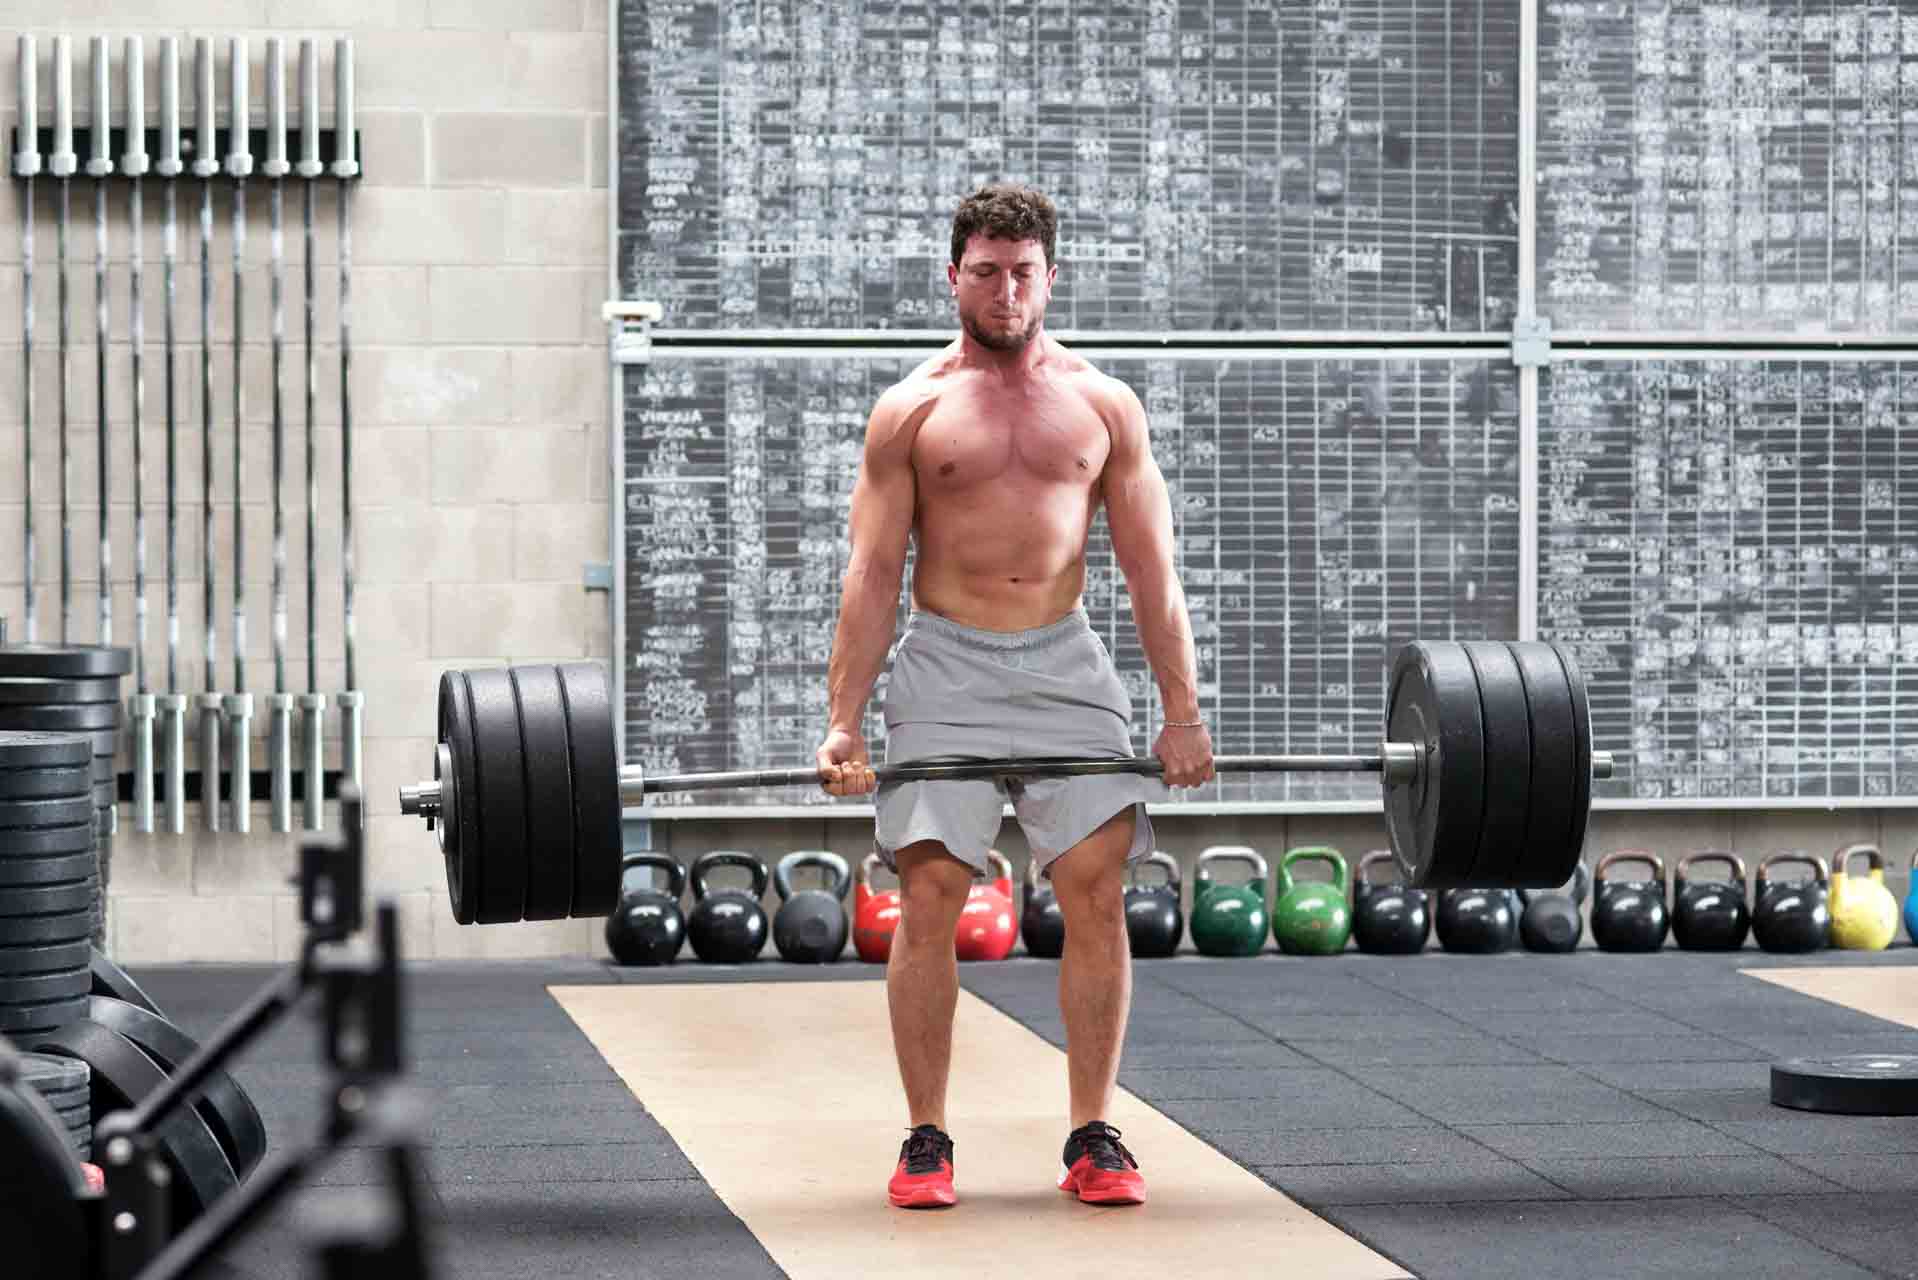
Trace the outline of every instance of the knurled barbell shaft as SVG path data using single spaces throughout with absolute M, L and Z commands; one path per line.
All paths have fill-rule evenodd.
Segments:
M 879 783 L 943 780 L 989 780 L 1007 777 L 1052 777 L 1123 773 L 1162 776 L 1164 764 L 1156 757 L 1128 758 L 1010 758 L 999 760 L 881 766 L 875 772 Z M 1378 755 L 1312 755 L 1282 754 L 1215 757 L 1215 773 L 1308 772 L 1378 772 L 1389 781 L 1414 781 L 1420 766 L 1417 749 L 1409 744 L 1387 742 Z M 819 781 L 816 769 L 718 772 L 651 776 L 631 767 L 619 773 L 620 804 L 640 804 L 647 794 L 669 792 L 814 785 Z M 435 816 L 440 808 L 441 784 L 433 782 L 401 788 L 401 812 Z M 1592 765 L 1594 778 L 1611 777 L 1613 760 L 1609 752 L 1593 752 Z

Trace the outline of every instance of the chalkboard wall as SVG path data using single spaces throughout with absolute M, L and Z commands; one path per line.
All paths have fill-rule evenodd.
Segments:
M 1521 507 L 1537 507 L 1537 634 L 1574 646 L 1592 684 L 1595 734 L 1622 765 L 1601 796 L 1649 803 L 1918 797 L 1918 746 L 1899 737 L 1918 633 L 1900 586 L 1918 575 L 1918 544 L 1899 515 L 1918 484 L 1918 402 L 1897 349 L 1860 361 L 1835 343 L 1918 328 L 1918 12 L 1848 0 L 1537 0 L 1536 127 L 1521 134 L 1521 0 L 887 3 L 846 0 L 619 0 L 616 257 L 621 295 L 665 304 L 651 362 L 622 369 L 626 756 L 657 770 L 804 764 L 819 739 L 845 550 L 845 508 L 871 403 L 955 326 L 943 274 L 952 205 L 985 180 L 1030 180 L 1059 202 L 1061 275 L 1048 323 L 1141 395 L 1170 484 L 1208 718 L 1222 750 L 1357 750 L 1377 743 L 1384 662 L 1407 638 L 1519 634 Z M 1159 711 L 1101 523 L 1095 530 L 1086 603 L 1131 684 L 1137 749 L 1149 748 Z M 1363 804 L 1375 784 L 1329 775 L 1224 780 L 1198 801 Z M 1533 316 L 1558 333 L 1531 412 L 1509 337 Z M 810 790 L 671 798 L 742 807 L 819 801 Z M 1523 156 L 1536 165 L 1535 200 L 1518 198 Z M 1537 441 L 1537 472 L 1520 472 L 1521 441 Z M 1523 213 L 1534 215 L 1535 257 L 1523 257 Z

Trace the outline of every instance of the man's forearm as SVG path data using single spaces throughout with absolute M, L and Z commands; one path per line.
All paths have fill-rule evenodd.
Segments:
M 902 567 L 854 569 L 848 571 L 828 672 L 829 704 L 829 727 L 859 734 L 867 701 L 893 639 Z
M 1188 721 L 1200 718 L 1196 671 L 1195 647 L 1183 590 L 1176 576 L 1169 574 L 1161 581 L 1148 580 L 1129 584 L 1135 620 L 1145 655 L 1158 684 L 1167 720 Z

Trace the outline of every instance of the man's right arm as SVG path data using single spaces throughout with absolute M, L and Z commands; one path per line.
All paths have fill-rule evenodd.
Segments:
M 924 396 L 902 385 L 893 387 L 881 397 L 870 416 L 861 464 L 852 494 L 849 517 L 850 550 L 839 617 L 828 672 L 830 730 L 841 730 L 860 737 L 864 710 L 893 639 L 898 598 L 915 509 L 916 489 L 910 454 L 917 427 L 930 403 Z

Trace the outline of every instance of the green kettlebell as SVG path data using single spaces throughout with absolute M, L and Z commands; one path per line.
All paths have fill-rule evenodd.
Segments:
M 1262 951 L 1267 928 L 1265 897 L 1268 869 L 1267 863 L 1254 849 L 1242 846 L 1218 846 L 1205 849 L 1196 860 L 1194 902 L 1189 929 L 1196 949 L 1204 955 L 1234 957 L 1254 955 Z M 1252 868 L 1251 878 L 1239 883 L 1221 883 L 1213 879 L 1213 868 L 1224 862 L 1244 863 Z
M 1274 938 L 1283 952 L 1296 955 L 1334 955 L 1345 948 L 1352 927 L 1347 901 L 1348 872 L 1346 862 L 1335 848 L 1315 846 L 1293 849 L 1282 857 L 1277 877 L 1278 894 L 1272 913 Z M 1310 860 L 1328 863 L 1333 869 L 1333 881 L 1294 881 L 1289 870 L 1295 862 Z

